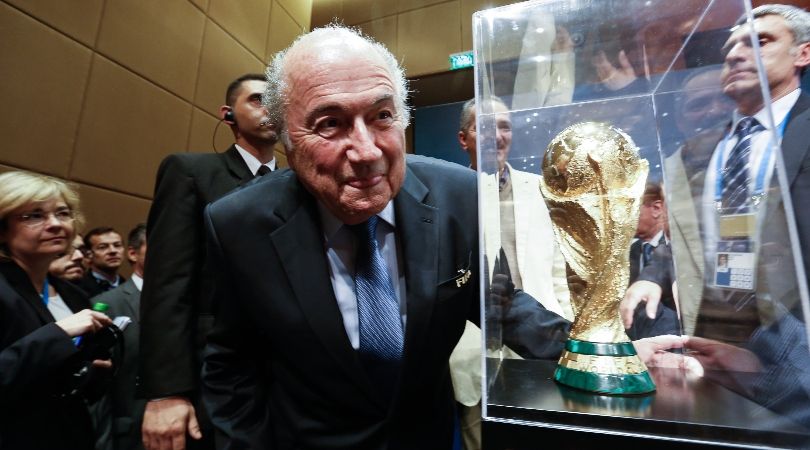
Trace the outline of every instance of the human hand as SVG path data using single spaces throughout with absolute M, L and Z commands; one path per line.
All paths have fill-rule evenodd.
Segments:
M 649 367 L 659 367 L 682 368 L 682 355 L 670 352 L 667 350 L 678 348 L 682 348 L 684 339 L 680 336 L 670 335 L 661 335 L 632 341 L 640 359 Z
M 692 355 L 699 361 L 704 368 L 714 370 L 737 372 L 746 372 L 753 373 L 760 372 L 762 368 L 759 358 L 749 350 L 732 345 L 709 339 L 693 336 L 684 336 L 684 347 L 692 351 Z
M 74 337 L 89 333 L 94 333 L 104 327 L 112 324 L 111 319 L 106 315 L 100 312 L 88 309 L 84 309 L 79 312 L 60 320 L 56 322 L 56 325 L 63 329 L 70 337 Z
M 186 434 L 190 435 L 192 439 L 198 440 L 202 438 L 202 434 L 196 416 L 194 407 L 188 399 L 181 397 L 170 397 L 163 399 L 147 401 L 142 426 L 142 441 L 146 450 L 183 450 L 186 446 Z
M 92 361 L 92 366 L 97 368 L 106 369 L 110 369 L 113 367 L 112 363 L 113 362 L 109 359 L 102 360 L 98 359 Z
M 598 52 L 592 59 L 592 63 L 596 71 L 600 82 L 609 90 L 615 91 L 625 87 L 634 81 L 637 77 L 633 68 L 623 49 L 618 53 L 619 67 L 615 67 L 608 59 L 603 50 Z
M 640 280 L 633 283 L 627 290 L 624 297 L 619 306 L 620 315 L 622 319 L 625 329 L 631 328 L 636 307 L 642 302 L 646 302 L 646 310 L 647 316 L 651 319 L 655 319 L 658 306 L 662 293 L 662 289 L 658 284 L 644 280 Z
M 507 275 L 497 273 L 493 276 L 490 288 L 490 300 L 492 304 L 500 305 L 507 310 L 511 306 L 514 295 L 514 285 L 511 280 Z

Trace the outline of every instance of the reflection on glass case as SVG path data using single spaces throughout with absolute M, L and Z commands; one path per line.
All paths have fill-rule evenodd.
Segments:
M 536 448 L 544 436 L 560 437 L 578 448 L 643 441 L 659 446 L 703 445 L 810 448 L 810 355 L 805 317 L 810 313 L 801 242 L 810 242 L 810 225 L 794 212 L 795 186 L 808 138 L 798 120 L 810 124 L 810 103 L 798 90 L 767 88 L 800 76 L 795 67 L 779 72 L 774 42 L 789 29 L 778 11 L 759 16 L 745 0 L 549 0 L 524 3 L 478 12 L 473 15 L 482 265 L 483 403 L 485 448 Z M 788 150 L 804 135 L 799 156 Z

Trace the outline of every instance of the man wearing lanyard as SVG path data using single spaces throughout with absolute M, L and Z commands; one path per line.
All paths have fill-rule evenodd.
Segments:
M 754 50 L 750 41 L 749 27 L 740 20 L 723 47 L 725 58 L 721 79 L 724 94 L 735 102 L 736 110 L 726 134 L 716 146 L 705 175 L 704 190 L 696 213 L 701 217 L 706 284 L 720 290 L 727 288 L 736 292 L 733 298 L 724 299 L 736 312 L 735 322 L 744 321 L 745 306 L 753 306 L 750 297 L 743 294 L 757 289 L 753 274 L 754 268 L 753 257 L 756 235 L 753 231 L 762 220 L 763 195 L 774 173 L 775 157 L 772 142 L 774 132 L 783 138 L 781 144 L 800 243 L 803 260 L 810 261 L 810 211 L 802 207 L 802 199 L 810 194 L 810 172 L 802 168 L 810 165 L 810 97 L 799 89 L 801 75 L 810 61 L 810 14 L 798 8 L 784 5 L 764 5 L 754 9 L 754 27 L 759 39 L 760 53 L 767 77 L 772 104 L 773 126 L 761 94 Z M 631 285 L 621 309 L 626 312 L 642 301 L 658 302 L 661 288 L 648 280 Z M 741 335 L 752 330 L 747 325 L 733 341 L 745 338 Z M 632 317 L 625 315 L 625 326 L 632 324 Z M 729 265 L 736 267 L 738 274 L 729 269 Z
M 700 298 L 679 298 L 687 338 L 680 343 L 707 369 L 706 376 L 721 377 L 718 381 L 778 412 L 806 425 L 810 424 L 810 399 L 806 396 L 810 385 L 810 365 L 805 328 L 800 315 L 793 314 L 798 304 L 796 291 L 786 290 L 777 283 L 793 277 L 790 264 L 781 264 L 782 276 L 762 278 L 761 273 L 769 273 L 767 240 L 763 236 L 779 229 L 778 220 L 771 222 L 767 191 L 772 182 L 776 157 L 774 142 L 781 138 L 781 146 L 802 259 L 810 263 L 810 211 L 802 205 L 810 192 L 810 97 L 799 89 L 801 75 L 810 62 L 810 14 L 798 8 L 781 5 L 764 5 L 754 9 L 753 27 L 759 43 L 761 60 L 766 73 L 771 100 L 772 119 L 764 108 L 749 25 L 740 20 L 723 47 L 725 58 L 721 79 L 724 93 L 736 103 L 736 110 L 725 135 L 716 146 L 706 171 L 703 192 L 695 197 L 695 217 L 687 218 L 683 208 L 674 218 L 673 226 L 683 240 L 699 222 L 701 239 L 687 244 L 690 249 L 675 256 L 679 281 L 693 271 L 703 274 L 705 283 Z M 627 314 L 640 302 L 659 302 L 662 284 L 643 273 L 641 279 L 629 288 L 622 305 L 625 327 L 633 321 Z M 779 299 L 793 299 L 796 304 L 782 303 Z M 692 261 L 695 268 L 681 262 Z

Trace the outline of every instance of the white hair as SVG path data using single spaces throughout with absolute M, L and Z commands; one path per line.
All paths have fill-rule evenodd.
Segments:
M 309 33 L 299 36 L 288 48 L 277 53 L 269 64 L 265 72 L 267 80 L 267 86 L 263 96 L 263 103 L 268 111 L 270 119 L 276 125 L 281 140 L 288 152 L 292 148 L 285 119 L 287 110 L 290 103 L 288 82 L 289 78 L 290 63 L 296 54 L 304 54 L 321 42 L 330 41 L 335 41 L 354 46 L 367 48 L 367 53 L 377 56 L 382 62 L 390 77 L 395 89 L 394 98 L 396 113 L 406 127 L 410 120 L 410 108 L 407 103 L 408 86 L 404 71 L 396 59 L 383 45 L 364 35 L 358 30 L 337 24 L 331 24 L 324 27 L 315 29 Z

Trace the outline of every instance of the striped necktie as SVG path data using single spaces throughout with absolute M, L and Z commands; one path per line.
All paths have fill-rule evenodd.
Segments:
M 387 361 L 400 361 L 404 342 L 400 310 L 387 265 L 379 250 L 376 235 L 378 218 L 375 214 L 366 222 L 350 227 L 355 234 L 357 241 L 357 251 L 355 267 L 355 284 L 359 323 L 360 339 L 359 350 L 361 354 L 374 360 Z
M 749 213 L 751 208 L 751 196 L 749 187 L 750 179 L 749 171 L 751 148 L 751 140 L 754 133 L 764 128 L 752 117 L 744 117 L 739 123 L 735 132 L 738 141 L 729 154 L 723 169 L 722 207 L 731 213 Z

